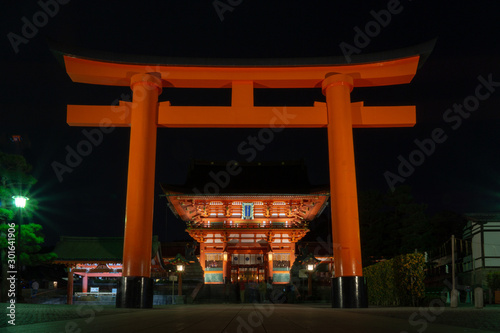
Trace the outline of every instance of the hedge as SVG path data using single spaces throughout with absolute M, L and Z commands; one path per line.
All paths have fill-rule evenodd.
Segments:
M 366 277 L 368 289 L 368 300 L 370 305 L 385 306 L 405 306 L 409 305 L 414 306 L 425 296 L 425 288 L 424 281 L 425 275 L 424 271 L 425 261 L 424 255 L 419 253 L 411 253 L 413 254 L 400 255 L 390 260 L 384 261 L 368 267 L 364 268 L 364 276 Z

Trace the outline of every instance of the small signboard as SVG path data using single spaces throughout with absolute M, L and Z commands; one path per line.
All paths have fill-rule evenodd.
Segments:
M 308 278 L 308 276 L 306 272 L 306 269 L 300 269 L 299 272 L 299 278 Z
M 91 287 L 90 290 L 90 292 L 93 292 L 98 293 L 99 291 L 99 287 Z
M 178 277 L 176 275 L 172 275 L 169 277 L 169 281 L 173 281 L 176 282 Z
M 252 203 L 242 203 L 242 219 L 253 219 L 254 217 L 254 204 Z

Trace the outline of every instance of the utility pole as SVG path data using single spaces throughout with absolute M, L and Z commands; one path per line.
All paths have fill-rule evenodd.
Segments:
M 455 290 L 455 237 L 453 234 L 451 237 L 451 244 L 452 268 L 452 290 Z
M 454 308 L 458 306 L 458 292 L 455 287 L 455 237 L 453 234 L 451 238 L 451 242 L 452 270 L 452 283 L 451 298 L 450 307 Z

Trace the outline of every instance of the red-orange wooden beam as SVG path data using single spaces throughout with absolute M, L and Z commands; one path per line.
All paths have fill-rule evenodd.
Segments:
M 312 107 L 262 107 L 243 106 L 221 107 L 173 106 L 167 102 L 161 102 L 159 106 L 158 127 L 186 127 L 209 128 L 239 127 L 260 128 L 278 127 L 301 128 L 311 128 L 326 127 L 328 122 L 326 107 L 325 103 L 316 102 Z M 367 107 L 360 102 L 351 104 L 352 123 L 354 128 L 403 127 L 410 127 L 416 124 L 415 106 L 387 106 Z M 120 102 L 119 106 L 68 105 L 67 121 L 70 126 L 107 126 L 125 127 L 130 126 L 130 102 Z
M 106 127 L 110 126 L 121 127 L 129 127 L 131 122 L 131 102 L 121 102 L 118 106 L 85 105 L 67 105 L 67 123 L 71 126 L 99 126 Z
M 253 82 L 254 88 L 320 88 L 325 76 L 330 73 L 338 73 L 347 74 L 354 79 L 354 87 L 369 87 L 410 83 L 416 72 L 420 56 L 415 56 L 392 60 L 369 63 L 342 65 L 304 66 L 272 66 L 268 67 L 212 66 L 180 66 L 158 65 L 152 68 L 150 64 L 132 64 L 83 59 L 71 56 L 65 55 L 64 60 L 67 73 L 74 82 L 119 86 L 129 86 L 131 77 L 136 74 L 156 71 L 161 74 L 163 87 L 194 88 L 231 88 L 234 82 Z

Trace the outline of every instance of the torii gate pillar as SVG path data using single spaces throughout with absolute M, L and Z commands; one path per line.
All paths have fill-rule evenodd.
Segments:
M 152 308 L 153 302 L 153 281 L 150 276 L 151 264 L 152 233 L 154 201 L 154 191 L 156 148 L 156 140 L 158 105 L 158 96 L 162 90 L 162 83 L 159 75 L 149 74 L 137 74 L 131 77 L 131 88 L 133 92 L 133 98 L 131 106 L 131 121 L 128 176 L 123 257 L 123 274 L 119 283 L 116 303 L 117 307 L 132 308 L 130 307 Z
M 334 74 L 326 77 L 322 84 L 322 90 L 326 98 L 328 121 L 328 137 L 331 203 L 332 217 L 332 238 L 335 262 L 334 267 L 335 275 L 332 279 L 332 307 L 339 308 L 352 308 L 367 307 L 366 285 L 362 273 L 362 268 L 356 183 L 355 164 L 352 130 L 353 126 L 352 122 L 350 93 L 353 88 L 353 79 L 350 75 Z

